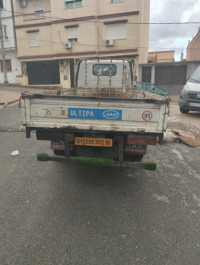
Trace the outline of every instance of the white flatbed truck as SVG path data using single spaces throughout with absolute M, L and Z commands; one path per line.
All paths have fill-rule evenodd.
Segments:
M 28 139 L 31 135 L 31 131 L 36 131 L 37 140 L 49 140 L 55 155 L 64 156 L 68 158 L 73 157 L 80 157 L 110 159 L 121 165 L 125 162 L 133 162 L 140 161 L 146 153 L 147 145 L 154 145 L 163 138 L 163 134 L 167 127 L 167 121 L 169 109 L 169 99 L 164 97 L 141 91 L 135 91 L 133 87 L 125 88 L 114 88 L 110 86 L 109 88 L 89 88 L 78 87 L 74 89 L 70 89 L 61 95 L 55 95 L 33 94 L 26 93 L 22 94 L 21 99 L 23 123 L 26 128 L 26 136 Z

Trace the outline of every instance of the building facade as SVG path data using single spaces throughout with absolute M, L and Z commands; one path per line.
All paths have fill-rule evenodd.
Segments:
M 197 33 L 190 43 L 188 44 L 187 49 L 187 61 L 199 61 L 200 59 L 200 27 Z
M 21 84 L 22 76 L 21 68 L 21 64 L 17 57 L 16 43 L 14 27 L 13 23 L 12 8 L 12 4 L 11 0 L 3 0 L 3 8 L 0 12 L 1 12 L 1 16 L 2 32 L 4 48 L 5 60 L 7 76 L 7 79 L 8 83 L 13 84 Z M 0 83 L 5 83 L 3 69 L 2 55 L 2 51 L 1 42 L 0 45 Z
M 149 27 L 150 0 L 72 0 L 13 0 L 15 15 L 15 24 L 18 48 L 18 58 L 22 62 L 23 80 L 23 85 L 53 85 L 65 88 L 73 87 L 74 83 L 74 62 L 78 59 L 85 58 L 89 59 L 98 58 L 121 58 L 127 57 L 132 59 L 135 65 L 134 69 L 136 76 L 139 70 L 139 64 L 143 63 L 147 63 L 148 55 Z
M 174 59 L 175 51 L 173 50 L 169 51 L 161 51 L 149 52 L 148 55 L 148 63 L 157 63 L 170 62 L 174 62 Z

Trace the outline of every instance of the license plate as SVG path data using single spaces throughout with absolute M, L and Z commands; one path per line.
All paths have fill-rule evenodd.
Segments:
M 200 103 L 190 103 L 190 106 L 195 107 L 200 107 Z
M 113 143 L 112 139 L 98 138 L 91 138 L 79 137 L 75 137 L 75 142 L 74 144 L 78 146 L 89 146 L 106 147 L 112 147 L 112 141 Z

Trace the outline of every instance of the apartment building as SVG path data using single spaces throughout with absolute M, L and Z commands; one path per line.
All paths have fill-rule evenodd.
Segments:
M 187 47 L 187 61 L 199 61 L 200 59 L 200 27 L 197 33 L 192 40 L 193 41 L 190 41 Z
M 149 25 L 145 22 L 149 22 L 150 0 L 13 0 L 15 15 L 15 24 L 18 47 L 18 57 L 22 64 L 24 85 L 51 85 L 59 86 L 63 88 L 69 88 L 74 86 L 74 64 L 78 59 L 83 58 L 91 59 L 98 58 L 131 58 L 134 62 L 136 75 L 137 74 L 140 63 L 147 63 L 148 55 Z
M 1 16 L 2 32 L 4 48 L 5 60 L 7 76 L 7 80 L 4 79 L 3 67 L 2 56 L 2 51 L 1 42 L 0 45 L 0 83 L 4 83 L 6 81 L 11 84 L 21 84 L 22 73 L 21 70 L 21 64 L 17 57 L 15 34 L 13 23 L 12 8 L 12 4 L 11 0 L 3 0 L 3 7 L 0 12 L 1 12 Z

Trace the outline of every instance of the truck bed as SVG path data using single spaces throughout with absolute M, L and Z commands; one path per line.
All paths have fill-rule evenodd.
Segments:
M 42 129 L 67 130 L 95 131 L 136 132 L 155 134 L 161 134 L 165 130 L 167 125 L 168 109 L 169 100 L 163 97 L 140 91 L 134 92 L 119 93 L 115 93 L 115 97 L 112 95 L 113 91 L 109 91 L 109 97 L 103 92 L 97 95 L 95 91 L 90 94 L 86 91 L 77 90 L 70 94 L 70 90 L 63 95 L 22 94 L 22 108 L 23 124 L 31 130 Z

